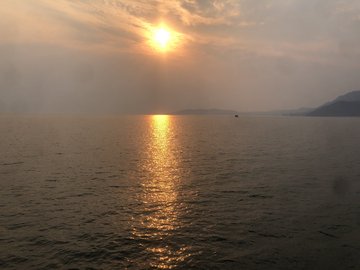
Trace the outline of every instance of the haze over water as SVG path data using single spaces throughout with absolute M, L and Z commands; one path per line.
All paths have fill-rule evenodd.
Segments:
M 359 165 L 360 147 L 358 143 L 360 132 L 360 118 L 315 118 L 200 116 L 61 117 L 53 116 L 1 116 L 0 121 L 1 140 L 0 145 L 0 269 L 356 269 L 360 268 L 359 253 L 360 200 Z

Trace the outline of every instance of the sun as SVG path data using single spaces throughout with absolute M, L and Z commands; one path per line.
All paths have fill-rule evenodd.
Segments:
M 149 45 L 156 51 L 164 53 L 176 50 L 179 46 L 181 42 L 183 39 L 182 37 L 183 35 L 175 31 L 166 25 L 162 24 L 154 27 L 151 27 L 148 38 L 149 42 Z
M 169 44 L 169 42 L 171 38 L 171 32 L 164 28 L 158 28 L 160 29 L 156 29 L 154 33 L 154 37 L 153 37 L 155 42 L 156 42 L 158 47 L 162 49 L 166 49 Z

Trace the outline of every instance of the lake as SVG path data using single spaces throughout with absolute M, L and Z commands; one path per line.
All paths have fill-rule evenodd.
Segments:
M 0 124 L 0 269 L 360 269 L 360 118 L 270 117 L 194 116 L 1 116 Z

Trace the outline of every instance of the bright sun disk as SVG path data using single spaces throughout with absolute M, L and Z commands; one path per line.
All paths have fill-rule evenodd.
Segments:
M 182 39 L 182 35 L 179 33 L 173 30 L 164 24 L 163 24 L 156 27 L 152 28 L 149 33 L 149 45 L 154 49 L 159 52 L 164 52 L 162 53 L 173 51 L 177 49 Z
M 160 28 L 155 31 L 154 38 L 159 47 L 163 48 L 164 49 L 166 48 L 169 42 L 171 37 L 171 33 L 167 30 L 163 28 Z

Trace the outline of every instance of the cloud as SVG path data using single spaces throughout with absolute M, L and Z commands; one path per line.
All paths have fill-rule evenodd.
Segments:
M 282 43 L 287 47 L 289 43 L 298 44 L 313 42 L 317 44 L 322 40 L 329 40 L 341 36 L 342 27 L 353 28 L 358 26 L 356 22 L 360 16 L 360 4 L 354 0 L 345 1 L 335 0 L 300 1 L 296 0 L 263 0 L 259 1 L 247 0 L 214 0 L 210 1 L 198 0 L 136 0 L 95 0 L 91 1 L 83 0 L 74 1 L 64 0 L 29 0 L 25 1 L 17 0 L 2 0 L 0 27 L 6 31 L 11 23 L 22 31 L 15 37 L 27 42 L 52 42 L 57 44 L 61 43 L 65 46 L 75 46 L 118 49 L 130 52 L 137 48 L 144 51 L 144 45 L 147 33 L 161 21 L 166 21 L 180 33 L 186 41 L 194 45 L 198 44 L 220 46 L 242 49 L 261 49 L 263 43 L 267 47 L 272 43 L 278 45 Z M 3 37 L 11 40 L 13 31 L 7 31 Z
M 205 27 L 219 27 L 219 33 L 225 28 L 237 25 L 247 26 L 252 23 L 240 19 L 240 6 L 238 1 L 229 0 L 225 1 L 175 0 L 162 1 L 158 0 L 150 1 L 141 0 L 137 1 L 127 0 L 117 1 L 99 0 L 95 1 L 41 0 L 15 1 L 4 0 L 5 4 L 1 14 L 19 28 L 21 23 L 26 22 L 27 27 L 22 29 L 21 37 L 23 41 L 36 42 L 62 43 L 71 46 L 79 46 L 80 42 L 84 46 L 107 46 L 120 49 L 126 49 L 130 47 L 129 51 L 139 44 L 144 41 L 147 32 L 161 21 L 167 22 L 179 31 L 185 39 L 197 43 L 214 42 L 218 39 L 220 44 L 229 39 L 220 36 L 215 39 L 216 33 L 207 33 Z
M 82 100 L 85 92 L 88 103 L 94 104 L 103 98 L 102 104 L 116 107 L 117 101 L 124 109 L 135 107 L 145 110 L 155 104 L 168 108 L 207 106 L 221 106 L 247 109 L 284 107 L 278 100 L 286 100 L 286 107 L 312 105 L 326 100 L 346 88 L 359 88 L 360 82 L 355 71 L 360 67 L 360 37 L 359 26 L 360 4 L 355 0 L 316 0 L 310 1 L 294 0 L 90 0 L 1 0 L 0 5 L 0 55 L 1 97 L 5 96 L 12 100 L 32 100 L 34 96 L 41 96 L 41 100 L 47 100 L 49 109 L 60 100 L 59 109 L 70 99 L 80 107 L 87 103 Z M 151 48 L 148 41 L 152 28 L 164 22 L 181 36 L 178 49 L 166 55 L 160 55 Z

